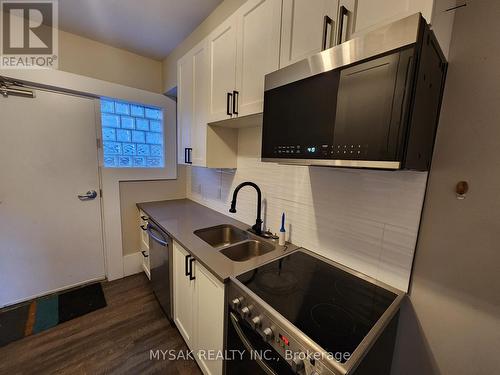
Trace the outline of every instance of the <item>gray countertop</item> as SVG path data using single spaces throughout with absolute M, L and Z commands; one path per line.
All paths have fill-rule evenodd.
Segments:
M 202 264 L 220 280 L 225 283 L 231 276 L 235 276 L 259 266 L 296 249 L 295 245 L 289 244 L 285 247 L 278 246 L 277 241 L 273 241 L 276 247 L 273 251 L 246 261 L 238 262 L 231 260 L 193 233 L 196 230 L 223 224 L 229 224 L 244 230 L 249 229 L 249 225 L 222 214 L 188 199 L 173 200 L 141 203 L 136 205 L 178 243 L 192 254 L 194 258 Z

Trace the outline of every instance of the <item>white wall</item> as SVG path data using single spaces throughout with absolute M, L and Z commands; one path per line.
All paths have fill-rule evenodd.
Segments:
M 162 62 L 149 58 L 118 48 L 70 33 L 60 30 L 59 33 L 59 70 L 65 71 L 124 85 L 159 93 L 161 92 L 162 84 Z
M 177 86 L 177 60 L 180 58 L 206 37 L 218 26 L 240 7 L 240 6 L 248 0 L 224 0 L 196 29 L 173 50 L 163 61 L 162 66 L 163 88 L 164 93 Z
M 393 375 L 488 375 L 500 373 L 500 125 L 500 41 L 500 2 L 496 0 L 473 0 L 456 12 L 453 36 L 450 52 L 450 62 L 435 150 L 412 279 L 409 302 L 401 312 L 399 335 L 393 368 Z M 465 200 L 457 200 L 455 192 L 455 184 L 463 179 L 471 186 Z
M 407 289 L 427 178 L 427 173 L 402 171 L 394 172 L 288 166 L 260 162 L 261 127 L 240 129 L 239 139 L 238 166 L 236 171 L 224 171 L 193 167 L 188 175 L 188 197 L 230 216 L 228 211 L 233 191 L 237 184 L 247 180 L 257 183 L 262 190 L 265 202 L 264 213 L 265 226 L 277 233 L 282 210 L 286 212 L 288 235 L 294 244 L 305 247 L 403 290 Z M 245 188 L 239 193 L 236 218 L 250 224 L 255 223 L 256 211 L 256 192 L 250 188 Z

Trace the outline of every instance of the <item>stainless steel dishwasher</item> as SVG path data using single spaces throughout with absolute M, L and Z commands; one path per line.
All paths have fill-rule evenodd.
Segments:
M 173 283 L 172 279 L 173 275 L 172 268 L 173 253 L 172 246 L 172 240 L 169 235 L 162 230 L 153 222 L 150 219 L 147 226 L 147 231 L 149 236 L 150 256 L 150 264 L 151 280 L 153 291 L 167 317 L 172 321 L 173 315 L 173 308 L 172 291 Z

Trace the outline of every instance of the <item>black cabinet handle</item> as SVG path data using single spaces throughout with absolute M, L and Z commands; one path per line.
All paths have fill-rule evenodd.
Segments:
M 327 15 L 325 15 L 324 18 L 323 33 L 322 46 L 322 50 L 326 50 L 326 49 L 331 47 L 331 43 L 332 35 L 334 34 L 333 29 L 333 20 Z M 330 40 L 327 40 L 328 34 L 328 29 L 329 25 L 331 30 L 330 36 Z
M 231 116 L 232 115 L 231 108 L 232 93 L 227 93 L 227 115 Z
M 143 215 L 141 215 L 141 219 L 145 221 L 149 220 L 148 219 L 148 217 Z
M 192 148 L 185 148 L 184 157 L 184 163 L 187 164 L 192 164 L 191 156 Z
M 189 270 L 189 258 L 191 258 L 191 255 L 186 255 L 185 258 L 185 276 L 189 276 L 190 275 Z
M 348 9 L 344 6 L 341 6 L 339 12 L 339 20 L 338 39 L 338 44 L 340 44 L 343 42 L 342 38 L 344 37 L 343 33 L 344 21 L 347 17 L 348 18 L 349 13 Z
M 193 264 L 195 260 L 194 258 L 191 258 L 189 262 L 189 279 L 194 281 L 195 277 L 193 274 Z
M 140 227 L 143 231 L 147 231 L 147 225 L 141 225 Z
M 150 256 L 145 252 L 147 251 L 141 251 L 142 254 L 144 258 L 148 258 Z
M 239 92 L 235 90 L 233 92 L 233 106 L 232 113 L 236 115 L 238 115 L 238 108 L 239 102 L 238 104 Z

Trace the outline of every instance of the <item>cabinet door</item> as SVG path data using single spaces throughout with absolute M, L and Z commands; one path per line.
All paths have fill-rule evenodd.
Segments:
M 138 226 L 140 242 L 140 250 L 143 256 L 143 269 L 149 279 L 151 279 L 150 274 L 150 269 L 149 246 L 149 237 L 147 232 L 145 229 L 148 223 L 147 220 L 147 215 L 141 210 L 139 210 L 139 226 Z
M 353 37 L 358 33 L 361 33 L 375 29 L 379 26 L 389 22 L 397 20 L 418 12 L 421 12 L 428 22 L 431 22 L 431 17 L 434 0 L 386 0 L 378 2 L 371 0 L 357 0 L 355 21 L 353 27 Z M 441 4 L 442 10 L 446 9 L 446 5 Z M 450 7 L 452 6 L 450 1 Z
M 178 244 L 174 241 L 173 246 L 173 254 L 174 262 L 173 266 L 174 298 L 174 321 L 181 334 L 190 348 L 192 348 L 194 343 L 194 311 L 193 307 L 194 297 L 194 280 L 190 280 L 189 276 L 186 276 L 185 272 L 186 262 L 186 257 L 190 254 Z
M 236 22 L 236 18 L 232 15 L 212 33 L 210 35 L 208 39 L 209 47 L 210 72 L 209 77 L 209 100 L 208 121 L 211 122 L 231 118 L 232 100 L 230 100 L 228 105 L 228 95 L 233 93 L 236 86 Z
M 292 64 L 335 44 L 335 32 L 337 25 L 337 18 L 338 0 L 283 0 L 283 8 L 280 61 L 280 68 Z
M 177 67 L 178 81 L 178 108 L 177 113 L 178 160 L 178 164 L 187 164 L 188 160 L 186 149 L 191 147 L 191 130 L 193 119 L 193 63 L 192 54 L 188 53 L 178 61 Z
M 263 108 L 264 86 L 264 76 L 278 69 L 279 62 L 281 16 L 281 0 L 249 0 L 236 12 L 237 24 L 237 69 L 236 73 L 237 81 L 237 90 L 233 98 L 235 102 L 236 114 L 240 116 L 262 112 Z
M 196 333 L 197 341 L 196 348 L 199 350 L 212 350 L 216 353 L 223 350 L 224 309 L 224 285 L 219 281 L 208 271 L 196 262 L 196 282 L 195 287 L 196 311 Z M 223 365 L 222 360 L 206 360 L 199 358 L 198 362 L 204 374 L 222 374 Z
M 209 70 L 208 47 L 208 43 L 204 41 L 192 50 L 193 80 L 193 109 L 191 135 L 192 161 L 192 165 L 206 167 L 206 159 L 207 119 L 207 112 L 209 92 L 208 93 Z

